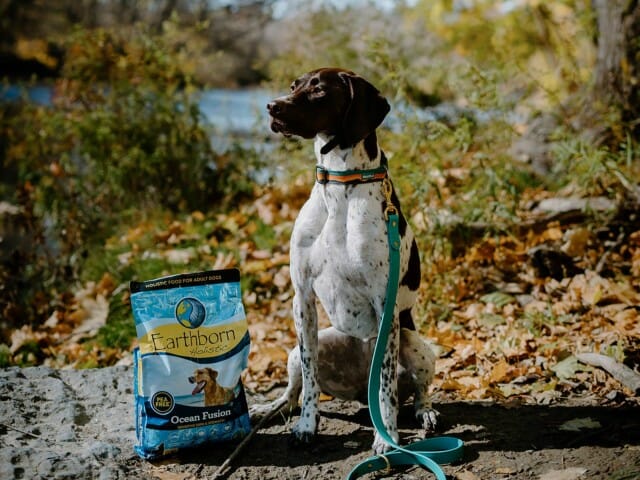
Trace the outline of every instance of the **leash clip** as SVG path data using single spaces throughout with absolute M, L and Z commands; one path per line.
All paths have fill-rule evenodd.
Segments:
M 389 460 L 386 455 L 378 455 L 378 458 L 382 459 L 385 463 L 386 464 L 384 468 L 385 469 L 380 472 L 384 475 L 389 475 L 391 472 L 391 464 Z
M 392 201 L 392 193 L 393 191 L 391 181 L 387 175 L 382 182 L 382 191 L 385 198 L 385 208 L 384 212 L 385 220 L 388 221 L 390 215 L 397 215 L 398 211 Z

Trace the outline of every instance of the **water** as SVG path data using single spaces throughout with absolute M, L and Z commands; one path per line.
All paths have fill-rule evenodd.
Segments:
M 267 138 L 274 140 L 276 136 L 271 134 L 269 126 L 269 119 L 266 109 L 266 105 L 275 95 L 263 89 L 254 88 L 241 90 L 223 89 L 212 89 L 201 92 L 198 96 L 198 102 L 203 116 L 212 128 L 211 141 L 214 150 L 220 154 L 232 149 L 236 145 L 245 148 L 268 149 L 271 142 L 265 142 Z M 39 105 L 47 106 L 52 104 L 53 96 L 53 87 L 45 85 L 39 85 L 27 87 L 16 85 L 0 86 L 0 102 L 12 102 L 23 100 Z
M 25 88 L 17 85 L 4 85 L 0 87 L 0 102 L 11 102 L 23 99 L 30 102 L 40 105 L 51 105 L 52 100 L 53 90 L 50 86 L 39 85 Z
M 211 89 L 202 91 L 198 96 L 198 103 L 203 116 L 212 128 L 211 143 L 216 152 L 223 153 L 231 150 L 236 146 L 268 152 L 281 137 L 275 135 L 270 131 L 266 103 L 283 92 L 274 93 L 264 89 L 253 88 L 240 90 L 228 89 Z M 418 108 L 405 103 L 393 103 L 391 112 L 384 121 L 383 126 L 395 132 L 401 131 L 406 118 L 413 118 L 425 123 L 432 121 L 443 121 L 447 123 L 453 123 L 462 116 L 471 116 L 480 122 L 489 121 L 502 113 L 460 108 L 451 103 L 444 103 L 428 108 Z M 50 86 L 35 86 L 24 88 L 14 85 L 0 86 L 0 101 L 16 101 L 22 99 L 41 105 L 51 105 L 53 92 Z
M 273 141 L 278 138 L 271 132 L 269 126 L 269 118 L 266 108 L 267 103 L 276 96 L 272 93 L 262 89 L 231 90 L 227 89 L 212 89 L 202 92 L 199 96 L 198 102 L 203 116 L 212 127 L 211 144 L 216 152 L 223 153 L 230 150 L 236 145 L 245 149 L 253 148 L 259 151 L 267 151 L 273 147 Z
M 264 90 L 259 89 L 237 90 L 213 89 L 204 91 L 199 97 L 199 106 L 204 116 L 214 127 L 222 132 L 237 134 L 246 134 L 259 129 L 268 130 L 268 116 L 265 105 L 275 96 Z

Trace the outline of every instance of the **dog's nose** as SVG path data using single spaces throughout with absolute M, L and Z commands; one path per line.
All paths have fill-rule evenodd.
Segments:
M 274 101 L 267 104 L 267 108 L 268 112 L 272 114 L 276 114 L 280 112 L 281 111 L 281 107 L 280 106 L 277 102 Z

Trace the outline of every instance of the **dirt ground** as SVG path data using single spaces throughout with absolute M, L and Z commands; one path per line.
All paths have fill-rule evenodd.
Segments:
M 503 406 L 487 403 L 436 403 L 440 415 L 440 434 L 457 436 L 465 441 L 464 461 L 458 464 L 445 466 L 444 470 L 449 479 L 467 480 L 512 479 L 568 480 L 579 479 L 627 480 L 640 479 L 640 410 L 633 401 L 621 405 L 587 406 L 573 402 L 551 406 Z M 289 444 L 289 424 L 281 417 L 275 419 L 255 436 L 226 473 L 220 477 L 234 480 L 343 479 L 358 462 L 370 456 L 370 446 L 373 436 L 367 409 L 354 402 L 329 401 L 321 403 L 322 417 L 318 438 L 306 450 Z M 170 460 L 153 464 L 134 460 L 130 471 L 161 479 L 211 479 L 224 461 L 235 449 L 231 444 L 199 450 Z M 403 442 L 408 442 L 419 433 L 412 417 L 412 409 L 408 406 L 402 409 L 399 421 Z M 370 475 L 365 478 L 432 479 L 434 475 L 416 466 L 403 470 L 394 470 L 390 476 Z
M 46 367 L 0 369 L 0 479 L 57 480 L 95 479 L 100 480 L 213 480 L 219 468 L 235 449 L 233 444 L 213 445 L 155 462 L 144 461 L 133 452 L 135 441 L 132 368 L 124 366 L 96 369 L 53 369 Z M 443 467 L 450 480 L 601 480 L 640 480 L 640 410 L 638 398 L 621 397 L 620 401 L 596 406 L 596 397 L 568 400 L 552 406 L 459 402 L 436 393 L 434 405 L 440 411 L 439 434 L 458 436 L 466 443 L 463 462 Z M 367 410 L 356 402 L 321 401 L 322 418 L 316 442 L 305 448 L 289 446 L 289 432 L 297 411 L 289 423 L 281 416 L 276 417 L 252 439 L 221 478 L 233 480 L 343 479 L 357 463 L 370 456 L 373 434 Z M 402 443 L 407 444 L 419 434 L 410 405 L 401 409 L 399 421 Z M 434 475 L 415 466 L 380 478 L 407 479 L 434 479 Z M 264 397 L 248 394 L 249 404 L 266 402 Z M 278 392 L 274 390 L 268 396 L 273 399 Z

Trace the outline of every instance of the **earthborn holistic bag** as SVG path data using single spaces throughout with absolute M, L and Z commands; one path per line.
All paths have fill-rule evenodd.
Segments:
M 135 450 L 142 458 L 151 459 L 210 442 L 218 442 L 241 438 L 250 432 L 250 425 L 245 394 L 239 375 L 247 364 L 250 343 L 245 314 L 242 302 L 239 271 L 232 269 L 170 276 L 143 282 L 130 282 L 131 301 L 139 345 L 134 352 L 134 389 L 137 444 Z

